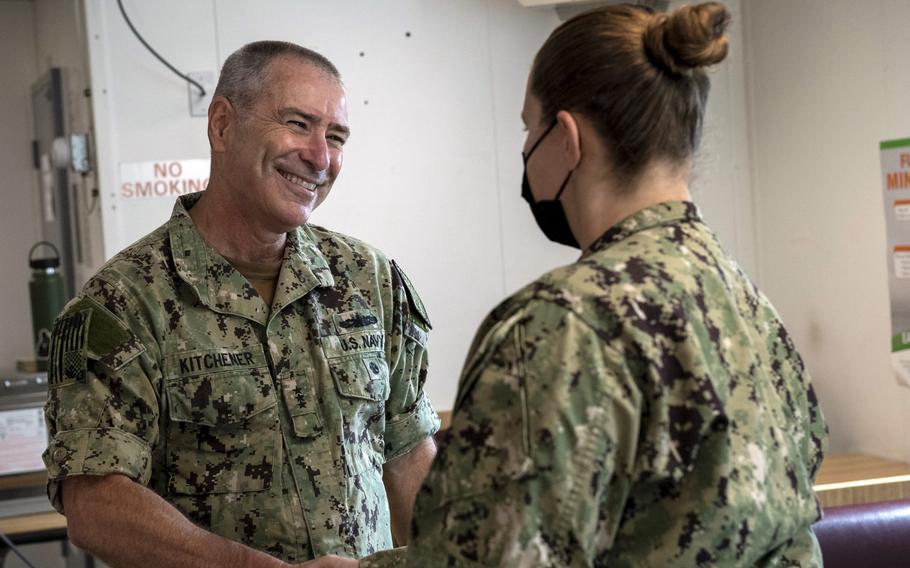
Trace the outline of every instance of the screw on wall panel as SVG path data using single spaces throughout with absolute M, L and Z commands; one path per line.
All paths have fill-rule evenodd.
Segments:
M 412 35 L 410 31 L 406 31 L 405 36 L 407 37 L 411 37 L 411 35 Z
M 364 103 L 362 104 L 367 105 L 369 104 L 369 101 L 368 100 L 364 100 Z
M 365 52 L 361 51 L 360 53 L 359 51 L 359 56 L 362 57 L 366 56 L 365 55 Z
M 83 92 L 84 96 L 88 98 L 89 97 L 91 97 L 91 89 L 89 88 L 85 88 Z

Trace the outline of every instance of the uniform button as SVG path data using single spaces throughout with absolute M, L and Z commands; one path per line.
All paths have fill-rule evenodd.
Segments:
M 54 460 L 59 461 L 63 459 L 66 455 L 67 453 L 65 449 L 63 448 L 58 448 L 54 450 L 53 455 Z

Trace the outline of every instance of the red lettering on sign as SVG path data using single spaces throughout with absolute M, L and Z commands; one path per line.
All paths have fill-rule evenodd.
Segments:
M 165 180 L 125 182 L 121 185 L 121 198 L 130 199 L 152 197 L 178 196 L 205 190 L 209 182 L 209 178 L 190 178 L 188 179 L 169 179 Z
M 900 172 L 886 173 L 886 186 L 888 190 L 894 190 L 910 188 L 910 172 L 905 172 Z
M 137 197 L 143 197 L 151 195 L 152 191 L 152 182 L 146 182 L 144 183 L 140 182 L 135 183 L 136 190 L 135 192 Z
M 157 162 L 153 164 L 153 173 L 155 178 L 170 177 L 180 177 L 183 172 L 183 168 L 180 162 L 174 161 L 176 162 Z

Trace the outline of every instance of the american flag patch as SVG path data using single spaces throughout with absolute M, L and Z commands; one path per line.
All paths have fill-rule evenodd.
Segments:
M 56 321 L 52 335 L 49 355 L 48 378 L 48 384 L 52 388 L 85 381 L 87 368 L 87 333 L 92 310 L 81 310 Z

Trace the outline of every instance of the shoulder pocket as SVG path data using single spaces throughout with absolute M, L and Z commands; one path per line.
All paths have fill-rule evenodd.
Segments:
M 84 381 L 86 376 L 88 359 L 96 360 L 115 371 L 121 368 L 143 352 L 145 348 L 134 334 L 113 313 L 90 298 L 86 297 L 79 297 L 67 305 L 64 312 L 54 324 L 49 355 L 49 386 L 53 388 Z
M 433 328 L 429 318 L 428 313 L 420 297 L 417 293 L 416 289 L 404 272 L 393 259 L 391 262 L 393 273 L 402 284 L 408 299 L 409 306 L 419 317 L 429 330 Z
M 407 321 L 404 326 L 404 335 L 420 346 L 425 348 L 427 346 L 428 338 L 428 332 L 412 321 Z M 417 347 L 409 343 L 408 347 L 412 349 Z

